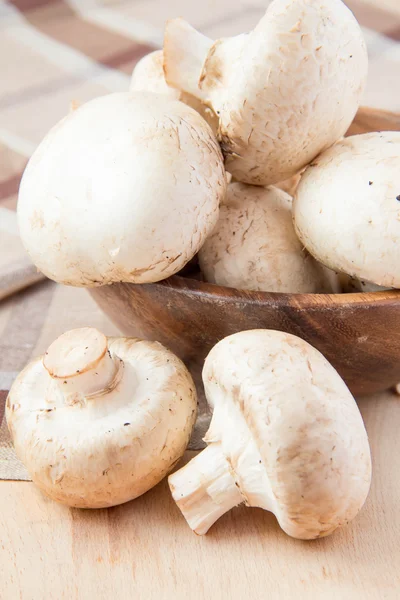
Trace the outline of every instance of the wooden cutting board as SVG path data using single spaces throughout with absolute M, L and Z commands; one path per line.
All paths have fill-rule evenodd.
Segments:
M 108 510 L 86 511 L 66 508 L 44 498 L 31 483 L 0 481 L 0 559 L 1 571 L 0 600 L 76 600 L 180 599 L 247 600 L 339 600 L 400 599 L 400 397 L 390 393 L 359 401 L 370 438 L 374 463 L 373 484 L 367 504 L 353 524 L 330 537 L 312 542 L 292 540 L 279 529 L 273 515 L 259 509 L 237 508 L 226 515 L 202 538 L 190 531 L 172 500 L 165 481 L 137 500 Z

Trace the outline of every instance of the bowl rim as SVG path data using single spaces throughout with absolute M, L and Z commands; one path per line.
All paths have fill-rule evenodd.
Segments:
M 400 303 L 400 290 L 394 289 L 371 292 L 339 293 L 332 294 L 300 293 L 288 293 L 244 290 L 236 288 L 232 288 L 190 278 L 190 276 L 173 275 L 167 279 L 145 285 L 162 288 L 169 288 L 175 292 L 190 296 L 199 296 L 213 300 L 220 299 L 224 302 L 244 302 L 250 304 L 274 304 L 278 307 L 289 305 L 300 308 L 323 306 L 336 306 L 340 307 L 361 305 L 362 306 L 380 303 Z

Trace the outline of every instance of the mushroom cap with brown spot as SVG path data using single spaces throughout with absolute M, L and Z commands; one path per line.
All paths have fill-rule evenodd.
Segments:
M 144 283 L 164 279 L 180 270 L 197 252 L 217 221 L 220 202 L 226 191 L 226 179 L 220 148 L 210 128 L 198 113 L 183 103 L 152 93 L 137 92 L 111 94 L 88 102 L 67 116 L 48 133 L 31 158 L 23 176 L 19 193 L 18 216 L 22 242 L 37 267 L 50 278 L 65 284 L 80 286 L 93 286 L 118 282 Z
M 255 185 L 270 185 L 290 178 L 344 135 L 351 123 L 359 106 L 367 78 L 368 63 L 367 50 L 360 26 L 352 13 L 341 0 L 273 0 L 256 26 L 249 33 L 214 41 L 199 33 L 180 18 L 167 22 L 164 41 L 164 69 L 168 84 L 195 95 L 211 106 L 219 118 L 218 138 L 225 158 L 226 169 L 238 181 Z
M 206 438 L 208 442 L 221 442 L 224 453 L 231 465 L 244 498 L 250 506 L 260 506 L 274 513 L 285 532 L 296 538 L 311 539 L 327 535 L 353 518 L 363 505 L 369 491 L 371 475 L 371 461 L 368 440 L 361 416 L 354 399 L 342 379 L 321 353 L 300 338 L 279 331 L 253 330 L 232 335 L 219 342 L 212 350 L 206 359 L 203 376 L 207 398 L 214 410 L 213 420 Z
M 296 192 L 293 208 L 296 233 L 302 242 L 315 258 L 330 268 L 383 287 L 400 288 L 399 250 L 400 244 L 400 132 L 380 132 L 353 136 L 341 141 L 320 155 L 305 171 Z
M 154 486 L 171 470 L 186 448 L 196 416 L 196 394 L 193 380 L 182 362 L 171 352 L 158 343 L 129 338 L 109 338 L 107 346 L 109 359 L 123 365 L 123 372 L 110 388 L 95 394 L 66 396 L 63 389 L 69 386 L 69 380 L 52 379 L 41 359 L 34 360 L 17 377 L 7 400 L 6 417 L 17 455 L 25 465 L 34 483 L 51 498 L 61 503 L 76 507 L 93 508 L 112 506 L 134 499 Z M 54 357 L 59 349 L 51 346 L 48 353 Z M 96 345 L 98 340 L 83 338 L 89 346 L 91 341 Z M 58 369 L 60 373 L 65 372 L 65 365 Z M 101 375 L 96 368 L 92 376 Z M 52 372 L 58 368 L 53 364 Z M 78 377 L 84 377 L 87 370 Z

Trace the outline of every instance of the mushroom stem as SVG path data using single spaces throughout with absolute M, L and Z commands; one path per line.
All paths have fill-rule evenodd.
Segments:
M 168 20 L 166 26 L 164 40 L 164 73 L 167 84 L 173 87 L 191 94 L 199 99 L 206 101 L 206 96 L 201 90 L 199 85 L 205 62 L 208 55 L 214 43 L 211 39 L 198 32 L 182 18 Z
M 119 359 L 114 359 L 108 350 L 106 337 L 100 332 L 93 328 L 83 328 L 66 332 L 51 344 L 43 359 L 43 365 L 53 380 L 58 386 L 67 402 L 75 402 L 78 396 L 90 397 L 100 395 L 112 390 L 119 381 L 123 362 Z
M 193 531 L 200 535 L 205 534 L 208 530 L 225 512 L 242 503 L 244 499 L 234 478 L 228 461 L 224 455 L 219 443 L 212 443 L 185 466 L 173 474 L 168 479 L 173 498 Z

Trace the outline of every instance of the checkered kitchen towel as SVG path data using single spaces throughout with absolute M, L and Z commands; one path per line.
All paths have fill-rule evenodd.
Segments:
M 0 0 L 0 297 L 11 271 L 26 269 L 34 276 L 31 266 L 24 260 L 15 226 L 15 220 L 6 209 L 15 210 L 19 181 L 27 160 L 47 131 L 67 112 L 72 101 L 83 102 L 105 93 L 127 90 L 132 68 L 143 55 L 162 45 L 164 22 L 169 17 L 182 16 L 198 29 L 213 38 L 233 35 L 251 29 L 265 10 L 268 0 L 128 0 Z M 45 281 L 0 301 L 0 479 L 27 479 L 26 472 L 14 456 L 4 417 L 4 405 L 7 392 L 18 371 L 34 356 L 43 352 L 52 340 L 67 329 L 86 325 L 100 327 L 107 335 L 115 335 L 118 331 L 99 310 L 84 290 L 64 287 Z M 400 0 L 346 0 L 363 27 L 370 55 L 370 76 L 364 100 L 365 105 L 400 111 Z

